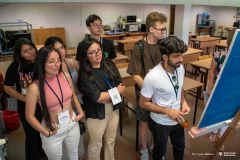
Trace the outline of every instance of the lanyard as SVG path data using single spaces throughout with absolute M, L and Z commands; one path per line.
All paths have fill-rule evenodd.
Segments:
M 67 66 L 69 74 L 70 74 L 72 80 L 73 80 L 72 75 L 70 69 L 67 64 L 67 63 L 65 59 L 64 60 Z
M 169 75 L 165 69 L 165 67 L 163 63 L 162 62 L 163 66 L 163 67 L 172 85 L 176 95 L 176 100 L 177 98 L 178 88 L 177 91 L 175 90 L 174 85 L 172 81 L 172 80 Z M 175 67 L 175 69 L 177 77 L 177 84 L 179 84 L 177 71 Z
M 155 64 L 157 56 L 157 53 L 158 49 L 156 52 L 155 57 L 155 61 L 153 61 L 152 55 L 150 49 L 149 44 L 147 40 L 147 36 L 146 39 L 146 40 L 148 48 L 151 58 L 153 64 L 155 67 Z
M 112 88 L 106 74 L 105 71 L 103 71 L 105 75 L 105 79 L 106 78 L 105 80 L 98 71 L 94 68 L 93 68 L 99 75 L 109 86 L 111 88 Z
M 61 102 L 59 98 L 57 95 L 50 85 L 49 85 L 47 81 L 45 79 L 45 82 L 55 95 L 59 101 L 59 102 L 61 106 L 63 111 L 63 103 L 62 105 L 63 101 L 63 95 L 62 91 L 59 80 L 57 75 L 56 75 L 59 86 L 61 92 L 62 100 Z
M 103 39 L 100 35 L 100 41 L 102 52 L 103 50 Z

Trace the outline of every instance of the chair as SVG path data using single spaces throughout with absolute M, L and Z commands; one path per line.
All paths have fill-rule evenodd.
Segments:
M 115 67 L 119 68 L 128 67 L 128 64 L 130 63 L 119 63 L 115 65 L 117 66 Z
M 143 39 L 143 36 L 134 36 L 133 39 Z
M 199 38 L 203 38 L 203 36 L 196 36 L 197 40 Z
M 226 44 L 227 42 L 227 40 L 220 40 L 220 43 L 222 43 Z
M 198 60 L 202 60 L 205 59 L 210 58 L 210 55 L 201 55 L 203 56 L 199 56 Z
M 133 37 L 124 37 L 124 40 L 133 39 Z
M 221 37 L 226 37 L 226 33 L 228 32 L 224 31 L 223 26 L 218 26 L 217 37 L 219 33 Z M 222 35 L 225 34 L 225 36 Z
M 208 37 L 210 37 L 210 35 L 203 35 L 203 38 Z
M 200 49 L 200 47 L 199 42 L 195 42 L 194 46 L 195 44 L 195 47 L 193 48 Z M 196 36 L 196 39 L 203 38 L 203 36 Z

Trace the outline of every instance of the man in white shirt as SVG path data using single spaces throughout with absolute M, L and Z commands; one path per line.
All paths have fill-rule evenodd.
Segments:
M 173 155 L 175 160 L 181 160 L 183 159 L 185 144 L 184 132 L 184 128 L 178 124 L 182 122 L 182 116 L 189 113 L 190 109 L 188 105 L 184 96 L 184 92 L 182 89 L 184 77 L 184 69 L 181 63 L 183 60 L 181 55 L 187 51 L 187 47 L 181 39 L 180 41 L 177 37 L 173 36 L 161 40 L 159 44 L 163 59 L 163 62 L 160 63 L 149 72 L 146 76 L 144 80 L 143 86 L 141 90 L 140 101 L 140 106 L 145 109 L 150 111 L 150 117 L 148 122 L 149 128 L 153 134 L 154 143 L 153 156 L 153 160 L 159 160 L 163 159 L 166 152 L 168 137 L 169 135 L 173 146 Z

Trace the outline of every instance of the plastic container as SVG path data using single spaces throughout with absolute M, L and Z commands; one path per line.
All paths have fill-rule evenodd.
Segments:
M 183 119 L 181 123 L 179 123 L 182 127 L 187 128 L 189 127 L 189 124 L 187 120 L 183 117 L 181 118 Z
M 6 109 L 7 110 L 3 110 L 2 112 L 2 116 L 5 126 L 6 129 L 9 130 L 14 130 L 19 128 L 21 124 L 20 121 L 19 114 L 18 116 L 18 111 L 10 111 Z

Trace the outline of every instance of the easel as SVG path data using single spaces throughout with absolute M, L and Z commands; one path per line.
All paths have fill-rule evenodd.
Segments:
M 240 108 L 237 113 L 233 119 L 233 120 L 229 125 L 229 126 L 226 131 L 225 131 L 223 135 L 219 140 L 212 151 L 212 152 L 209 153 L 214 153 L 214 154 L 209 156 L 207 159 L 208 160 L 213 160 L 218 153 L 220 148 L 231 134 L 234 130 L 235 129 L 239 127 L 240 127 L 238 124 L 238 123 L 240 120 Z

